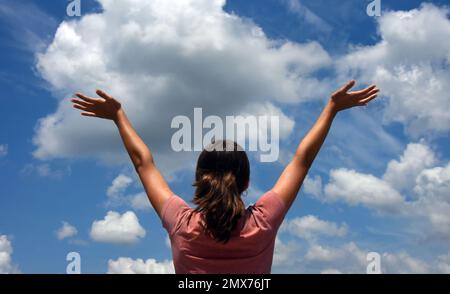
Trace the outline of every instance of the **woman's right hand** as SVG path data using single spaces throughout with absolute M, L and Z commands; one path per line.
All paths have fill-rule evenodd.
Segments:
M 333 93 L 331 97 L 330 102 L 332 109 L 336 112 L 354 107 L 361 106 L 365 106 L 379 95 L 376 94 L 380 91 L 379 90 L 376 85 L 372 85 L 360 91 L 348 92 L 357 82 L 353 80 L 348 82 L 345 86 Z
M 75 94 L 79 99 L 74 98 L 70 101 L 73 103 L 73 107 L 78 109 L 82 111 L 81 115 L 85 116 L 96 117 L 116 121 L 119 115 L 122 110 L 121 103 L 111 96 L 107 94 L 101 90 L 96 90 L 96 94 L 103 98 L 94 98 L 86 96 L 80 93 Z

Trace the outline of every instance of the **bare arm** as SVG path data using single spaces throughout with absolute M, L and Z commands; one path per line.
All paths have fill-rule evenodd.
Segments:
M 74 108 L 84 111 L 80 114 L 84 116 L 97 117 L 114 121 L 118 129 L 126 149 L 140 178 L 149 199 L 156 212 L 161 216 L 161 212 L 164 201 L 173 194 L 168 185 L 154 163 L 152 153 L 136 132 L 127 117 L 119 102 L 115 99 L 102 91 L 97 90 L 97 94 L 104 99 L 93 98 L 77 93 L 76 96 L 81 99 L 72 99 Z
M 363 90 L 354 92 L 347 92 L 355 85 L 355 81 L 350 81 L 349 83 L 334 93 L 317 120 L 313 127 L 303 139 L 299 145 L 294 156 L 282 173 L 272 190 L 279 194 L 285 204 L 290 207 L 295 199 L 302 184 L 328 133 L 335 117 L 338 112 L 347 109 L 357 106 L 364 106 L 377 97 L 378 90 L 375 85 L 369 87 Z

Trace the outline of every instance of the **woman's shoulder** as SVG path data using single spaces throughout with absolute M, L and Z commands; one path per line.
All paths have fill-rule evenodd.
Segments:
M 194 210 L 194 209 L 190 207 L 184 199 L 174 193 L 173 195 L 166 199 L 163 205 L 161 212 L 161 218 L 163 225 L 169 232 L 173 231 L 177 224 L 183 221 L 190 212 Z
M 277 228 L 281 223 L 288 209 L 277 193 L 271 190 L 269 190 L 262 195 L 256 202 L 255 204 L 251 205 L 247 208 L 247 214 L 251 216 L 250 219 L 266 223 L 273 227 Z

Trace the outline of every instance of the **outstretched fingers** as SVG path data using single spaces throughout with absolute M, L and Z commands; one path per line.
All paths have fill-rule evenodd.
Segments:
M 92 98 L 84 95 L 80 93 L 76 93 L 75 95 L 79 98 L 85 101 L 86 102 L 94 104 L 100 102 L 102 102 L 98 99 Z
M 359 91 L 355 91 L 350 94 L 357 95 L 366 96 L 368 94 L 375 89 L 376 89 L 377 86 L 376 85 L 372 85 L 364 89 Z
M 82 112 L 81 115 L 84 116 L 92 117 L 96 117 L 98 116 L 94 113 L 90 112 Z
M 358 105 L 363 106 L 365 106 L 371 101 L 378 97 L 378 95 L 376 94 L 374 94 L 362 100 L 361 99 L 359 103 L 358 104 Z
M 72 100 L 71 98 L 71 102 L 74 104 L 80 105 L 86 107 L 90 107 L 94 105 L 94 104 L 78 99 L 73 98 Z
M 375 88 L 371 90 L 370 91 L 360 95 L 359 98 L 360 101 L 372 96 L 375 94 L 377 94 L 380 90 L 376 88 Z
M 339 91 L 339 92 L 344 93 L 348 92 L 356 83 L 356 81 L 354 80 L 349 81 L 345 86 L 343 86 Z
M 73 107 L 77 109 L 85 111 L 89 109 L 89 108 L 82 105 L 77 104 L 73 104 Z
M 103 91 L 99 89 L 96 90 L 97 95 L 98 95 L 106 100 L 110 100 L 114 98 L 108 95 L 108 94 Z

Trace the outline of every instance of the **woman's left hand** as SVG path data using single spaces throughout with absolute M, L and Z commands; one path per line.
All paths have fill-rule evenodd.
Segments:
M 353 79 L 340 89 L 333 93 L 330 100 L 330 103 L 335 111 L 337 112 L 354 107 L 361 106 L 365 106 L 379 95 L 376 94 L 380 91 L 379 90 L 376 85 L 372 85 L 362 90 L 358 91 L 348 92 L 356 83 Z

